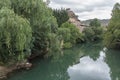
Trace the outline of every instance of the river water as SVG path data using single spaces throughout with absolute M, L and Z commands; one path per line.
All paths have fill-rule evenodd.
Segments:
M 100 44 L 87 44 L 83 45 L 78 45 L 72 48 L 64 50 L 61 56 L 59 57 L 44 59 L 40 59 L 38 58 L 33 61 L 33 67 L 32 69 L 28 71 L 24 70 L 20 70 L 11 74 L 8 78 L 8 80 L 120 80 L 120 51 L 114 50 L 108 50 L 105 48 L 99 45 L 102 45 Z

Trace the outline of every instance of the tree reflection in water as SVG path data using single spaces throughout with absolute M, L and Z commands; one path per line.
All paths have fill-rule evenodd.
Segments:
M 120 80 L 120 51 L 118 50 L 108 50 L 106 53 L 106 61 L 109 66 L 110 66 L 111 70 L 111 76 L 112 80 Z
M 94 61 L 93 59 L 88 56 L 87 56 L 80 58 L 80 63 L 69 67 L 67 71 L 68 71 L 70 78 L 70 80 L 111 80 L 110 75 L 110 69 L 106 62 L 105 61 L 105 56 L 106 58 L 104 51 L 100 51 L 100 55 L 98 59 L 97 57 L 97 60 Z

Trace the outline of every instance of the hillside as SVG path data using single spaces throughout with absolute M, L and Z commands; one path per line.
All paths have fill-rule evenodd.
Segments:
M 107 26 L 109 22 L 109 19 L 104 19 L 100 20 L 99 18 L 99 22 L 100 21 L 102 26 Z M 88 26 L 89 26 L 89 23 L 94 19 L 90 19 L 88 20 L 82 21 L 82 23 Z
M 80 31 L 81 33 L 85 27 L 80 20 L 79 20 L 77 15 L 71 10 L 70 9 L 69 7 L 67 10 L 67 11 L 69 18 L 69 20 L 68 21 L 76 26 Z

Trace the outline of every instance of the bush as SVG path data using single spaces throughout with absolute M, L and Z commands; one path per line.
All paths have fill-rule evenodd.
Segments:
M 68 28 L 58 28 L 58 35 L 62 41 L 63 39 L 64 41 L 65 42 L 69 41 L 71 36 L 70 29 Z
M 65 42 L 67 43 L 64 43 L 63 47 L 66 48 L 71 48 L 72 46 L 73 45 L 69 42 Z
M 81 39 L 82 41 L 82 35 L 79 30 L 76 26 L 68 22 L 64 23 L 63 23 L 60 28 L 64 29 L 63 30 L 63 31 L 67 29 L 67 33 L 64 33 L 63 38 L 64 36 L 64 44 L 65 42 L 67 46 L 71 47 L 71 45 L 73 45 L 77 43 L 77 39 Z
M 96 18 L 94 19 L 90 22 L 89 26 L 96 27 L 100 27 L 101 25 L 100 21 Z
M 94 27 L 89 27 L 85 28 L 83 32 L 85 41 L 89 41 L 87 42 L 94 41 L 92 42 L 102 40 L 103 34 L 104 31 L 102 27 L 96 27 L 98 28 Z

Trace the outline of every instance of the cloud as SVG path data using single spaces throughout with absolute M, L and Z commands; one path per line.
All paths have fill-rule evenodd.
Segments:
M 49 6 L 55 9 L 58 8 L 56 9 L 65 8 L 71 8 L 71 10 L 73 10 L 78 16 L 79 14 L 79 19 L 84 20 L 94 18 L 98 18 L 103 19 L 112 17 L 111 16 L 111 11 L 113 7 L 113 6 L 116 2 L 120 2 L 120 0 L 93 0 L 95 1 L 91 0 L 51 0 L 51 4 L 50 2 Z
M 70 77 L 70 80 L 111 80 L 110 73 L 110 69 L 108 65 L 104 62 L 105 58 L 106 57 L 104 52 L 102 51 L 101 50 L 99 58 L 95 61 L 88 56 L 86 56 L 80 59 L 80 63 L 77 64 L 69 67 L 67 71 Z

